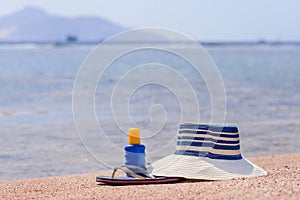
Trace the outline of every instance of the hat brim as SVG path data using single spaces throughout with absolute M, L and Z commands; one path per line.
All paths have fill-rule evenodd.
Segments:
M 182 155 L 172 154 L 155 162 L 152 164 L 153 168 L 152 174 L 156 176 L 179 177 L 194 179 L 211 180 L 227 180 L 236 178 L 251 177 L 264 176 L 268 173 L 246 159 L 232 160 L 210 159 L 211 158 Z

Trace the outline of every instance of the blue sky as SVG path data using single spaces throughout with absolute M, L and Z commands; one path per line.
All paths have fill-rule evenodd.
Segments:
M 298 0 L 253 0 L 249 1 L 233 0 L 134 0 L 86 0 L 82 1 L 68 0 L 0 0 L 0 16 L 6 15 L 28 6 L 41 8 L 51 13 L 73 17 L 89 15 L 90 16 L 99 16 L 128 27 L 140 27 L 149 26 L 169 28 L 186 34 L 196 39 L 203 40 L 256 40 L 260 39 L 275 40 L 300 40 L 300 1 Z

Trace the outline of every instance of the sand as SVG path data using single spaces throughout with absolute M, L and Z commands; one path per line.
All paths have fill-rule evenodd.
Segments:
M 23 180 L 4 181 L 0 182 L 0 198 L 5 199 L 300 199 L 300 154 L 290 154 L 288 155 L 281 155 L 265 157 L 251 158 L 250 160 L 267 171 L 268 175 L 264 177 L 251 178 L 223 181 L 211 181 L 187 182 L 172 184 L 149 185 L 127 186 L 109 186 L 95 183 L 95 176 L 100 175 L 107 175 L 110 173 L 95 173 L 66 176 L 42 178 Z

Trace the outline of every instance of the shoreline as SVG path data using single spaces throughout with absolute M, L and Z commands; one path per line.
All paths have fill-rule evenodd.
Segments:
M 300 199 L 300 153 L 296 154 L 291 154 L 261 157 L 251 158 L 247 159 L 267 171 L 268 175 L 264 177 L 247 178 L 223 181 L 203 181 L 189 182 L 189 181 L 173 184 L 138 185 L 134 186 L 111 186 L 99 184 L 95 182 L 96 175 L 110 175 L 111 172 L 98 172 L 94 173 L 65 176 L 61 176 L 42 178 L 38 178 L 19 180 L 0 181 L 0 199 L 50 199 L 137 199 L 197 199 L 201 198 L 208 199 L 262 199 Z

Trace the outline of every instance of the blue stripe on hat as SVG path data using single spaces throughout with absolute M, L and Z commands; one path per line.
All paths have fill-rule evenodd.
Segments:
M 227 134 L 219 133 L 221 134 L 208 132 L 207 131 L 203 131 L 187 130 L 179 130 L 178 134 L 179 133 L 183 133 L 196 134 L 205 134 L 218 137 L 233 138 L 239 138 L 239 134 L 238 133 L 236 134 Z
M 240 149 L 240 145 L 228 146 L 230 145 L 221 145 L 209 142 L 198 142 L 192 141 L 194 142 L 184 141 L 179 141 L 178 140 L 177 145 L 182 146 L 188 146 L 205 147 L 212 147 L 213 149 L 224 150 L 238 150 Z
M 205 151 L 200 151 L 182 150 L 176 150 L 175 153 L 177 155 L 195 156 L 200 157 L 207 157 L 213 159 L 233 160 L 237 160 L 242 159 L 242 158 L 241 154 L 231 155 L 215 154 Z
M 186 136 L 178 136 L 178 140 L 187 140 L 202 141 L 207 141 L 216 143 L 229 144 L 239 144 L 239 140 L 235 141 L 220 140 L 211 138 L 198 137 Z
M 192 129 L 209 130 L 215 132 L 232 133 L 238 133 L 238 128 L 235 126 L 228 126 L 216 125 L 212 125 L 198 124 L 182 123 L 179 128 L 182 129 Z

